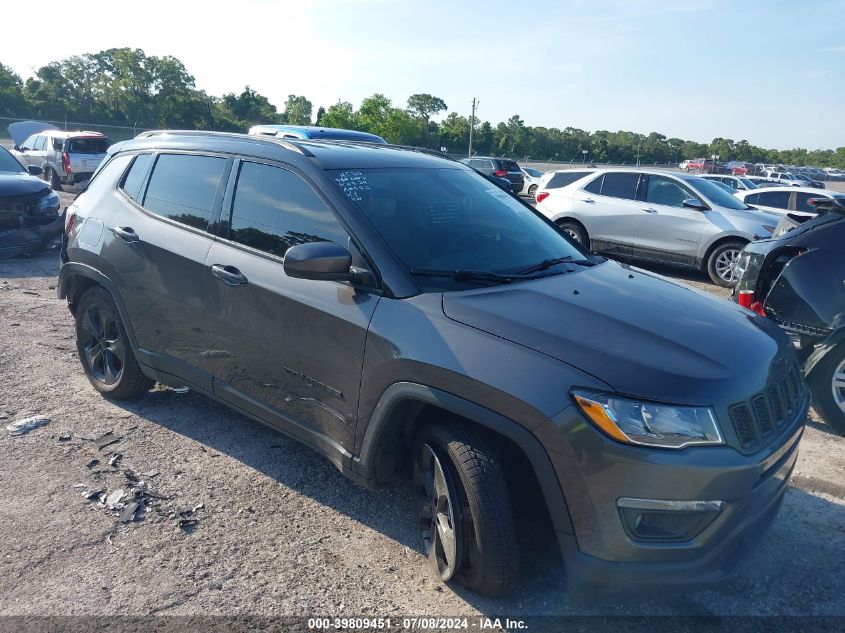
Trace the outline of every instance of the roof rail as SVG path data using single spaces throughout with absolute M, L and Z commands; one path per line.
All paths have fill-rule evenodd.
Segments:
M 181 136 L 190 136 L 224 138 L 236 139 L 242 141 L 260 143 L 271 143 L 282 146 L 290 150 L 309 157 L 313 157 L 313 154 L 305 148 L 291 142 L 291 139 L 284 139 L 276 137 L 262 136 L 253 136 L 242 133 L 213 131 L 205 130 L 151 130 L 142 132 L 135 137 L 137 139 L 149 138 L 166 135 Z
M 454 158 L 445 153 L 433 149 L 407 145 L 395 144 L 389 144 L 385 145 L 381 144 L 372 144 L 384 147 L 406 150 L 441 158 L 455 162 L 459 162 Z

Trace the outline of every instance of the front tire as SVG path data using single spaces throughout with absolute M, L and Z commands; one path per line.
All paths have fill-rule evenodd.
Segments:
M 812 371 L 808 381 L 812 394 L 814 406 L 822 419 L 826 422 L 840 435 L 845 435 L 845 343 L 840 343 L 837 347 L 830 351 Z
M 711 252 L 706 263 L 706 271 L 713 283 L 722 287 L 730 288 L 736 285 L 738 279 L 736 275 L 736 268 L 740 255 L 746 244 L 745 242 L 735 241 L 730 241 L 719 245 Z
M 129 399 L 147 391 L 154 385 L 154 381 L 143 374 L 135 357 L 119 312 L 110 293 L 100 286 L 93 286 L 80 297 L 75 313 L 77 349 L 82 366 L 89 381 L 104 396 L 114 399 Z
M 536 194 L 538 186 L 535 184 L 529 186 L 528 192 L 528 196 L 532 199 L 536 198 Z
M 418 437 L 414 449 L 414 483 L 425 498 L 421 524 L 426 552 L 440 579 L 445 582 L 453 579 L 474 592 L 486 595 L 500 594 L 512 589 L 518 577 L 519 551 L 510 494 L 506 484 L 499 451 L 480 434 L 456 421 L 452 423 L 437 423 L 425 427 Z

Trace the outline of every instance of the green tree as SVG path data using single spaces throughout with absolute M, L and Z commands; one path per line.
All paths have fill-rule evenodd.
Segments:
M 20 77 L 10 68 L 0 63 L 0 116 L 8 117 L 27 116 L 27 104 L 24 98 L 23 91 L 23 83 Z
M 448 110 L 446 103 L 441 98 L 433 96 L 429 94 L 420 93 L 409 96 L 407 103 L 409 112 L 413 115 L 428 123 L 432 115 Z
M 315 125 L 319 125 L 317 126 L 323 125 L 322 120 L 326 112 L 325 108 L 321 106 L 320 106 L 317 112 L 316 118 L 315 121 Z
M 313 107 L 311 102 L 305 96 L 289 95 L 285 103 L 285 108 L 284 115 L 287 123 L 294 125 L 311 125 L 312 111 Z
M 328 127 L 346 129 L 356 129 L 357 117 L 353 105 L 347 101 L 338 101 L 337 103 L 329 107 L 319 119 L 321 126 Z

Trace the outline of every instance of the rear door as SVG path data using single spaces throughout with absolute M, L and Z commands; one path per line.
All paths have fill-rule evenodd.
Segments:
M 34 143 L 33 150 L 28 153 L 29 164 L 43 168 L 46 166 L 47 150 L 49 140 L 47 136 L 43 134 L 36 136 Z
M 694 265 L 699 245 L 705 235 L 708 223 L 705 212 L 683 206 L 683 200 L 701 198 L 677 179 L 666 176 L 652 174 L 643 176 L 643 181 L 640 192 L 642 214 L 638 216 L 636 245 L 634 249 L 634 255 L 642 258 L 681 264 Z
M 636 226 L 639 215 L 643 213 L 641 204 L 636 201 L 640 176 L 639 172 L 609 172 L 599 175 L 573 194 L 573 214 L 587 229 L 593 250 L 620 255 L 631 255 L 636 236 Z
M 784 216 L 790 208 L 792 193 L 788 188 L 783 188 L 777 190 L 760 192 L 757 196 L 754 206 L 761 209 L 774 212 Z
M 227 195 L 224 216 L 230 218 L 220 238 L 213 245 L 206 259 L 207 278 L 210 282 L 209 307 L 214 320 L 212 337 L 215 342 L 214 377 L 215 394 L 235 405 L 296 434 L 300 438 L 336 454 L 338 444 L 349 453 L 353 448 L 358 396 L 367 328 L 380 296 L 343 282 L 314 281 L 286 277 L 282 260 L 289 246 L 308 242 L 329 240 L 350 248 L 355 262 L 355 246 L 327 202 L 301 174 L 286 166 L 256 161 L 245 161 L 236 166 L 237 182 Z
M 108 238 L 102 258 L 114 265 L 113 277 L 118 284 L 141 352 L 139 359 L 163 372 L 177 376 L 207 391 L 211 391 L 210 361 L 216 348 L 207 307 L 207 275 L 205 260 L 217 228 L 224 187 L 232 162 L 225 156 L 173 153 L 138 154 L 119 185 L 124 204 L 106 227 Z

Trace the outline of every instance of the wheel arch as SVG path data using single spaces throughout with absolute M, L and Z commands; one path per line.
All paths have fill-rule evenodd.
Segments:
M 117 290 L 115 284 L 106 276 L 99 271 L 89 266 L 76 262 L 70 262 L 62 265 L 59 276 L 59 282 L 57 288 L 57 298 L 62 299 L 67 299 L 70 312 L 75 315 L 76 304 L 83 293 L 93 286 L 100 286 L 109 292 L 117 307 L 134 352 L 139 348 L 127 311 L 120 294 Z
M 714 240 L 705 247 L 704 252 L 700 259 L 699 266 L 706 269 L 707 264 L 714 250 L 725 243 L 734 242 L 740 242 L 746 245 L 752 241 L 745 236 L 740 234 L 733 234 L 729 235 L 723 235 Z
M 841 345 L 845 345 L 845 325 L 836 330 L 822 341 L 814 350 L 807 359 L 804 365 L 804 373 L 808 378 L 818 365 L 828 354 Z
M 524 460 L 542 493 L 545 508 L 555 531 L 573 534 L 573 528 L 565 498 L 548 453 L 534 434 L 522 425 L 487 408 L 445 391 L 410 382 L 399 382 L 390 386 L 381 397 L 368 424 L 357 456 L 353 458 L 351 466 L 358 478 L 374 488 L 389 483 L 401 476 L 409 464 L 408 456 L 411 443 L 417 432 L 429 421 L 445 415 L 479 428 L 498 441 L 519 451 L 519 455 L 512 455 L 514 461 Z

